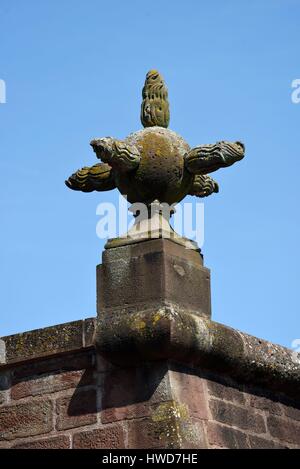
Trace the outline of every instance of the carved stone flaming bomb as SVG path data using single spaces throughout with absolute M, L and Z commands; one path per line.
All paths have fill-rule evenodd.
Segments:
M 141 122 L 145 128 L 129 135 L 124 141 L 109 137 L 93 139 L 90 143 L 96 155 L 102 162 L 90 167 L 85 167 L 77 171 L 66 181 L 66 185 L 71 189 L 85 192 L 110 190 L 116 188 L 125 196 L 130 203 L 140 202 L 150 207 L 153 202 L 176 204 L 189 194 L 198 197 L 205 197 L 219 191 L 218 185 L 208 174 L 225 167 L 230 166 L 244 157 L 244 145 L 238 141 L 233 143 L 222 141 L 212 144 L 200 145 L 191 149 L 186 141 L 176 133 L 168 129 L 170 116 L 169 112 L 168 93 L 162 76 L 155 70 L 151 70 L 147 74 L 142 94 L 143 98 L 141 109 Z M 144 240 L 143 236 L 137 240 Z

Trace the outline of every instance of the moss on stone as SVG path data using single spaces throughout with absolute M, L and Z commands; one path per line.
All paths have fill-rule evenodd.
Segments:
M 157 199 L 161 202 L 165 202 L 171 204 L 178 202 L 187 195 L 193 183 L 193 178 L 190 173 L 185 169 L 184 156 L 189 149 L 188 144 L 178 135 L 174 132 L 160 127 L 151 127 L 130 135 L 125 141 L 128 145 L 133 145 L 139 148 L 141 156 L 140 163 L 136 171 L 123 174 L 116 173 L 115 177 L 117 186 L 122 194 L 126 195 L 130 203 L 143 202 L 148 204 Z

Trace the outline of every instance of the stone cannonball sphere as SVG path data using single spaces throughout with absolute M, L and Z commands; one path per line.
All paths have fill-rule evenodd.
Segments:
M 130 203 L 141 202 L 148 204 L 157 199 L 161 202 L 165 202 L 171 204 L 179 201 L 185 197 L 188 193 L 192 184 L 193 176 L 186 170 L 184 162 L 184 155 L 190 150 L 189 146 L 181 136 L 171 130 L 155 126 L 157 127 L 149 127 L 131 134 L 125 139 L 125 143 L 135 145 L 139 150 L 141 157 L 139 165 L 136 169 L 131 172 L 125 173 L 116 172 L 115 177 L 116 184 L 121 193 L 126 196 Z

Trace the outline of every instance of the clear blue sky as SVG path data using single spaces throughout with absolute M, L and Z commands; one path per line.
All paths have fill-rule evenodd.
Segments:
M 158 67 L 168 84 L 171 109 L 170 128 L 182 135 L 192 145 L 220 140 L 242 140 L 246 146 L 246 158 L 237 165 L 214 174 L 220 185 L 220 193 L 205 200 L 205 262 L 212 272 L 213 319 L 254 335 L 288 346 L 294 338 L 300 338 L 299 295 L 300 256 L 299 251 L 299 138 L 300 106 L 291 102 L 291 81 L 300 77 L 299 42 L 300 0 L 282 0 L 227 1 L 221 0 L 157 0 L 145 2 L 130 0 L 42 0 L 0 0 L 0 78 L 5 80 L 7 88 L 7 104 L 0 104 L 0 201 L 1 219 L 0 242 L 0 336 L 70 321 L 95 315 L 95 268 L 100 259 L 104 243 L 96 237 L 96 205 L 102 201 L 117 201 L 118 192 L 85 194 L 72 192 L 65 187 L 64 181 L 76 168 L 97 162 L 88 143 L 92 137 L 111 135 L 121 138 L 140 128 L 139 115 L 142 88 L 146 71 Z

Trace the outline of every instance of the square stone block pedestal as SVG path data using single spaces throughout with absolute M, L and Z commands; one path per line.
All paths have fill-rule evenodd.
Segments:
M 103 263 L 97 267 L 97 305 L 98 317 L 114 312 L 118 309 L 128 310 L 128 314 L 133 311 L 168 305 L 174 305 L 200 316 L 211 317 L 210 271 L 203 264 L 203 259 L 199 251 L 190 250 L 168 239 L 157 239 L 105 250 L 103 254 Z

